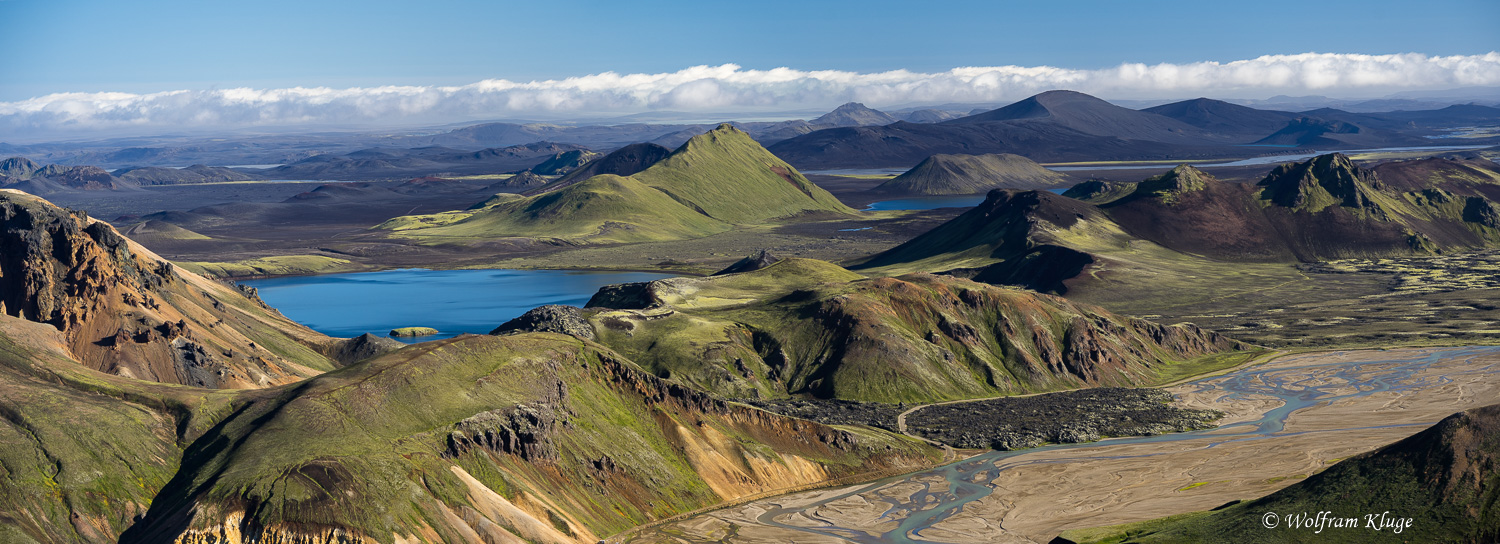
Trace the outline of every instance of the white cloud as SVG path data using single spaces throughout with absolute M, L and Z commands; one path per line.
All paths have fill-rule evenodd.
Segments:
M 788 69 L 746 70 L 736 65 L 697 66 L 670 73 L 620 74 L 611 72 L 556 80 L 522 82 L 494 79 L 461 86 L 392 86 L 342 89 L 318 88 L 186 90 L 144 94 L 114 93 L 60 93 L 14 102 L 0 102 L 0 129 L 17 133 L 42 133 L 73 130 L 402 123 L 509 117 L 532 117 L 641 112 L 652 110 L 697 111 L 790 110 L 829 107 L 852 99 L 873 106 L 919 103 L 1010 101 L 1051 89 L 1071 89 L 1111 98 L 1156 98 L 1198 96 L 1266 96 L 1279 93 L 1364 94 L 1381 91 L 1500 85 L 1500 52 L 1463 56 L 1324 54 L 1275 55 L 1240 61 L 1150 65 L 1131 63 L 1095 71 L 1040 66 L 960 67 L 941 73 L 813 71 Z

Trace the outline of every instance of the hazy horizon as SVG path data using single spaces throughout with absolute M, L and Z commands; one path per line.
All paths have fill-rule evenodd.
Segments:
M 0 142 L 189 132 L 328 128 L 399 129 L 491 120 L 561 121 L 610 119 L 639 113 L 796 118 L 792 113 L 824 111 L 853 100 L 878 109 L 941 104 L 1006 104 L 1052 88 L 1075 90 L 1112 100 L 1261 99 L 1277 95 L 1376 98 L 1404 91 L 1500 86 L 1500 37 L 1488 27 L 1500 17 L 1500 4 L 1480 0 L 1436 0 L 1416 9 L 1394 0 L 1309 2 L 1270 0 L 1250 6 L 1165 0 L 1144 7 L 1120 2 L 1076 1 L 1041 4 L 958 1 L 917 8 L 891 1 L 805 3 L 776 0 L 749 5 L 715 4 L 684 6 L 663 0 L 617 4 L 582 0 L 534 3 L 452 0 L 419 6 L 380 0 L 359 4 L 291 2 L 213 3 L 161 0 L 121 3 L 104 0 L 0 0 L 0 17 L 13 23 L 0 40 L 11 76 L 0 78 Z

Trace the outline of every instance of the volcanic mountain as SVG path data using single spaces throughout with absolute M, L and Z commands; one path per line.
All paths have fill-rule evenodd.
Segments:
M 873 191 L 895 194 L 932 195 L 982 194 L 996 188 L 1041 189 L 1062 185 L 1065 177 L 1023 157 L 1009 154 L 963 155 L 950 155 L 940 154 L 931 156 L 908 171 L 875 187 Z
M 1039 124 L 1070 129 L 1084 134 L 1125 139 L 1196 145 L 1214 141 L 1233 141 L 1233 137 L 1226 137 L 1159 114 L 1121 107 L 1089 95 L 1072 91 L 1059 90 L 1045 92 L 992 111 L 944 122 L 948 125 L 967 125 L 1001 122 L 1016 124 Z
M 1125 526 L 1063 533 L 1065 542 L 1117 542 L 1128 535 L 1128 542 L 1150 543 L 1211 541 L 1226 535 L 1243 535 L 1245 542 L 1324 542 L 1330 539 L 1313 531 L 1266 531 L 1263 519 L 1266 512 L 1316 513 L 1321 511 L 1390 514 L 1386 519 L 1411 518 L 1411 524 L 1395 535 L 1390 525 L 1377 532 L 1368 528 L 1362 515 L 1357 521 L 1366 532 L 1353 540 L 1405 542 L 1492 542 L 1500 540 L 1500 511 L 1492 499 L 1500 485 L 1500 475 L 1494 469 L 1500 457 L 1500 404 L 1456 413 L 1427 429 L 1391 445 L 1340 462 L 1321 472 L 1258 500 L 1241 502 L 1213 510 Z
M 851 214 L 850 209 L 763 148 L 743 132 L 726 124 L 692 139 L 650 167 L 630 176 L 601 175 L 552 191 L 478 210 L 426 216 L 397 217 L 380 226 L 402 236 L 420 239 L 434 237 L 446 240 L 518 237 L 558 239 L 584 243 L 630 242 L 694 238 L 725 231 L 736 225 L 761 223 L 791 216 L 813 213 Z
M 1085 268 L 1126 270 L 1145 253 L 1183 265 L 1201 257 L 1238 262 L 1286 262 L 1407 255 L 1500 246 L 1500 209 L 1491 198 L 1500 190 L 1500 166 L 1481 160 L 1428 159 L 1384 164 L 1369 171 L 1340 154 L 1333 154 L 1279 166 L 1256 184 L 1227 183 L 1188 165 L 1138 183 L 1086 182 L 1059 196 L 1044 192 L 993 191 L 985 202 L 946 224 L 860 264 L 859 268 L 885 268 L 891 271 L 944 271 L 989 282 L 1018 284 L 1061 293 L 1070 278 L 1080 277 Z
M 842 127 L 851 126 L 884 125 L 896 122 L 897 118 L 883 112 L 869 108 L 860 103 L 852 102 L 842 105 L 830 112 L 810 121 L 810 124 Z

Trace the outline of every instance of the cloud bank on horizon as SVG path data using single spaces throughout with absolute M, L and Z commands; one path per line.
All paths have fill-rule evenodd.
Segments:
M 1353 93 L 1500 85 L 1500 51 L 1477 55 L 1431 56 L 1420 54 L 1374 55 L 1322 53 L 1265 56 L 1241 61 L 1151 65 L 1128 63 L 1106 69 L 1086 70 L 1041 66 L 962 67 L 939 73 L 891 72 L 804 71 L 795 69 L 747 70 L 737 65 L 697 66 L 670 73 L 644 74 L 603 73 L 555 80 L 523 82 L 493 79 L 460 86 L 389 86 L 339 89 L 317 88 L 183 90 L 144 94 L 118 93 L 58 93 L 15 102 L 0 102 L 0 130 L 19 134 L 118 129 L 404 123 L 472 120 L 479 118 L 620 114 L 659 110 L 698 112 L 789 110 L 826 107 L 855 100 L 875 107 L 910 103 L 993 102 L 1016 100 L 1049 89 L 1069 89 L 1112 98 L 1170 98 L 1203 95 L 1314 93 Z

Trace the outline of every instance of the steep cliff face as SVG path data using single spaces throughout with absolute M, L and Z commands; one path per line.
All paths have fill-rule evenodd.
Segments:
M 698 390 L 655 377 L 598 345 L 550 332 L 498 336 L 467 336 L 410 347 L 245 401 L 187 449 L 182 469 L 155 499 L 142 519 L 121 537 L 121 542 L 440 542 L 477 541 L 570 543 L 593 542 L 634 525 L 751 494 L 823 482 L 843 476 L 927 464 L 938 452 L 913 441 L 873 432 L 854 433 L 726 402 Z
M 218 388 L 258 387 L 295 381 L 332 368 L 334 363 L 313 348 L 332 341 L 284 318 L 241 293 L 179 269 L 118 234 L 110 225 L 57 207 L 41 199 L 15 191 L 0 191 L 0 313 L 54 326 L 63 333 L 72 356 L 85 365 L 108 373 L 154 381 Z
M 1102 385 L 1146 385 L 1175 362 L 1241 348 L 1236 342 L 1189 325 L 1171 327 L 1120 316 L 1053 296 L 930 274 L 915 274 L 892 278 L 865 279 L 831 264 L 801 259 L 787 259 L 755 272 L 712 277 L 662 280 L 636 288 L 631 297 L 612 292 L 596 297 L 590 305 L 629 302 L 608 310 L 595 309 L 590 317 L 600 340 L 658 374 L 723 394 L 738 397 L 780 397 L 800 393 L 826 398 L 892 402 L 921 402 Z

